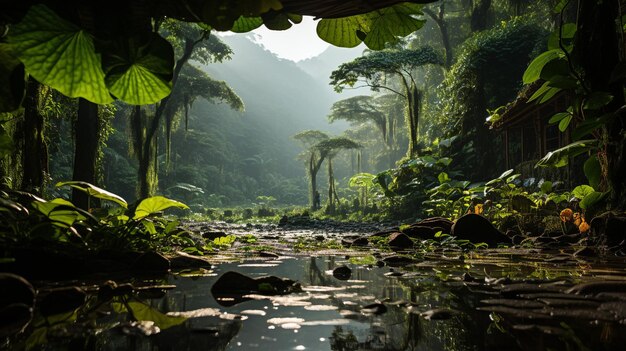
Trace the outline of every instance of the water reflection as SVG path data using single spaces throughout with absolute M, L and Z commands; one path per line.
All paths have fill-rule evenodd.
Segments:
M 511 257 L 493 258 L 470 264 L 466 261 L 444 260 L 395 269 L 394 274 L 386 267 L 356 265 L 341 257 L 286 257 L 274 261 L 219 264 L 212 273 L 189 276 L 169 275 L 161 281 L 133 282 L 137 286 L 145 283 L 176 285 L 163 296 L 154 295 L 152 299 L 141 298 L 136 292 L 103 302 L 93 293 L 86 305 L 62 317 L 35 320 L 24 335 L 3 346 L 13 349 L 40 348 L 50 349 L 155 350 L 466 350 L 605 349 L 620 349 L 626 335 L 623 320 L 600 314 L 602 302 L 587 304 L 593 308 L 568 317 L 557 306 L 550 310 L 562 317 L 551 317 L 545 311 L 545 304 L 576 300 L 561 293 L 554 293 L 551 299 L 519 301 L 504 295 L 504 285 L 496 283 L 498 278 L 532 276 L 536 266 L 515 264 Z M 243 299 L 226 304 L 218 302 L 210 291 L 216 282 L 225 272 L 237 271 L 253 278 L 269 275 L 289 278 L 302 284 L 302 292 L 279 296 L 248 294 Z M 576 264 L 544 272 L 543 282 L 555 281 L 555 291 L 560 289 L 560 282 L 573 283 L 572 271 Z M 336 279 L 332 270 L 343 265 L 351 270 L 349 280 Z M 531 292 L 533 285 L 519 287 Z M 593 271 L 589 266 L 584 266 L 587 273 Z

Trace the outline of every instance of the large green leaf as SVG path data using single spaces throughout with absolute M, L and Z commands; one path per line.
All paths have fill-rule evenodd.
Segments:
M 585 195 L 585 197 L 581 200 L 579 205 L 582 209 L 587 210 L 604 199 L 604 198 L 608 193 L 609 192 L 604 193 L 602 192 L 594 191 Z
M 63 182 L 58 182 L 55 187 L 69 186 L 84 192 L 93 197 L 114 202 L 127 209 L 127 202 L 121 197 L 115 194 L 105 190 L 86 182 L 80 181 L 67 181 Z
M 420 5 L 410 4 L 406 3 L 397 5 L 367 14 L 371 22 L 369 34 L 366 32 L 364 42 L 368 48 L 376 50 L 384 49 L 386 43 L 393 43 L 397 42 L 397 37 L 404 37 L 422 28 L 426 21 L 413 17 L 422 14 Z
M 589 185 L 595 189 L 598 189 L 602 179 L 602 175 L 601 166 L 597 156 L 594 155 L 587 160 L 584 164 L 584 173 L 587 178 L 589 182 Z
M 540 78 L 541 73 L 543 69 L 549 62 L 562 58 L 565 54 L 559 49 L 553 49 L 545 52 L 541 54 L 532 61 L 524 73 L 522 78 L 524 84 L 528 84 L 533 82 Z
M 24 95 L 25 83 L 25 77 L 24 66 L 15 55 L 10 45 L 4 43 L 0 43 L 0 112 L 7 112 L 15 110 L 18 108 Z
M 36 201 L 32 202 L 32 206 L 55 223 L 64 227 L 68 227 L 78 220 L 84 220 L 87 218 L 80 213 L 78 211 L 72 203 L 63 199 L 58 198 L 53 200 L 45 202 Z
M 542 159 L 538 161 L 535 167 L 562 167 L 567 165 L 570 157 L 574 157 L 583 153 L 597 148 L 597 140 L 580 140 L 553 151 L 547 153 Z
M 112 94 L 123 101 L 133 105 L 154 104 L 170 94 L 172 86 L 171 82 L 174 65 L 174 51 L 169 42 L 157 34 L 153 34 L 148 41 L 144 42 L 137 38 L 130 38 L 113 44 L 104 57 L 103 64 L 106 74 L 106 84 Z
M 322 19 L 317 25 L 316 31 L 319 37 L 325 41 L 334 45 L 337 46 L 349 48 L 355 47 L 362 43 L 362 40 L 359 38 L 358 33 L 364 33 L 363 30 L 367 30 L 367 26 L 368 24 L 365 17 L 360 16 L 353 16 L 334 19 Z
M 174 207 L 182 209 L 189 209 L 188 206 L 180 202 L 166 198 L 162 196 L 155 196 L 143 200 L 137 207 L 135 212 L 134 219 L 140 219 L 169 208 Z
M 232 32 L 239 33 L 243 33 L 251 31 L 261 26 L 263 22 L 262 18 L 258 17 L 245 17 L 241 16 L 238 20 L 236 20 L 231 30 Z
M 588 185 L 582 185 L 578 186 L 572 190 L 572 195 L 581 200 L 585 198 L 588 195 L 594 192 L 594 188 Z
M 99 104 L 106 104 L 113 101 L 105 85 L 100 56 L 96 53 L 92 36 L 74 24 L 58 16 L 54 11 L 43 5 L 36 5 L 31 7 L 20 23 L 12 26 L 8 40 L 16 55 L 26 67 L 26 71 L 38 81 L 51 87 L 70 97 L 81 97 Z
M 340 47 L 354 47 L 363 42 L 371 49 L 378 50 L 383 49 L 386 43 L 396 43 L 399 37 L 405 36 L 419 29 L 424 25 L 425 21 L 414 16 L 422 14 L 421 10 L 422 6 L 417 4 L 402 3 L 396 5 L 364 14 L 341 18 L 333 19 L 322 19 L 317 26 L 317 33 L 320 38 L 327 42 Z

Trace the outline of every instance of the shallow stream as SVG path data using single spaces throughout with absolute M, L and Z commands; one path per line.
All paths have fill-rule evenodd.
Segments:
M 241 260 L 216 264 L 211 270 L 188 271 L 161 277 L 127 281 L 135 287 L 134 291 L 108 299 L 98 297 L 97 288 L 103 281 L 62 283 L 78 285 L 90 293 L 87 302 L 77 310 L 44 318 L 39 312 L 24 335 L 2 346 L 12 349 L 194 350 L 530 350 L 622 350 L 626 342 L 626 277 L 623 259 L 590 262 L 570 255 L 526 250 L 490 250 L 464 255 L 457 253 L 440 254 L 407 264 L 388 255 L 318 256 L 281 256 L 277 258 Z M 253 278 L 269 275 L 293 279 L 301 285 L 302 291 L 285 295 L 267 296 L 254 293 L 216 299 L 211 290 L 220 275 L 233 270 Z M 345 265 L 340 274 L 332 270 Z

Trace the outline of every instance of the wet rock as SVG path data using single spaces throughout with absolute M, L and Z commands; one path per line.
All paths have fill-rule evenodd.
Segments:
M 615 314 L 607 311 L 602 310 L 586 309 L 559 308 L 557 309 L 550 309 L 550 316 L 554 318 L 578 319 L 594 321 L 617 321 L 618 319 Z
M 595 250 L 593 248 L 586 246 L 582 248 L 581 248 L 576 251 L 575 251 L 573 255 L 579 257 L 594 257 L 596 254 Z
M 42 296 L 38 304 L 38 307 L 41 314 L 45 316 L 50 316 L 72 311 L 82 306 L 86 300 L 86 293 L 81 289 L 77 287 L 69 287 L 63 288 L 53 289 L 42 293 Z
M 388 230 L 380 231 L 370 235 L 372 237 L 389 237 L 391 234 L 396 233 L 399 231 L 396 229 L 390 229 Z
M 221 231 L 210 231 L 203 233 L 202 236 L 205 239 L 212 241 L 218 238 L 226 237 L 227 235 L 225 232 Z
M 124 296 L 131 294 L 134 290 L 134 288 L 131 284 L 127 283 L 122 284 L 118 285 L 115 281 L 109 280 L 102 284 L 98 289 L 97 296 L 99 301 L 110 301 L 113 297 Z
M 210 290 L 217 302 L 224 306 L 231 306 L 235 304 L 247 300 L 242 296 L 250 294 L 256 294 L 272 296 L 273 295 L 283 295 L 301 291 L 300 285 L 294 281 L 286 278 L 281 278 L 273 276 L 268 276 L 256 278 L 249 277 L 237 272 L 229 271 L 220 276 Z
M 368 245 L 369 243 L 368 237 L 362 236 L 355 239 L 351 242 L 350 246 L 364 247 Z
M 17 275 L 6 273 L 0 273 L 0 338 L 16 334 L 24 330 L 31 320 L 35 298 L 35 291 L 31 284 L 23 278 Z
M 465 282 L 471 282 L 477 280 L 473 276 L 466 272 L 461 275 L 461 280 Z
M 505 286 L 500 290 L 501 294 L 506 297 L 513 297 L 517 296 L 521 294 L 536 293 L 561 292 L 563 289 L 559 287 L 551 285 L 547 286 L 543 285 L 532 284 L 526 283 L 518 283 Z
M 277 254 L 272 252 L 262 251 L 261 251 L 257 253 L 259 256 L 264 258 L 277 259 L 281 257 Z
M 582 308 L 597 308 L 600 304 L 599 302 L 587 300 L 575 299 L 570 299 L 548 298 L 541 298 L 537 300 L 551 307 L 579 309 Z
M 453 222 L 446 218 L 440 217 L 432 217 L 423 220 L 415 224 L 418 226 L 429 227 L 433 229 L 433 230 L 438 229 L 434 232 L 441 230 L 447 234 L 451 233 Z
M 170 265 L 172 269 L 197 268 L 201 268 L 210 269 L 212 265 L 207 261 L 205 259 L 182 252 L 178 251 L 175 256 L 170 258 Z
M 567 293 L 574 294 L 582 295 L 591 294 L 595 294 L 603 292 L 626 292 L 626 281 L 599 281 L 597 282 L 591 282 L 578 284 L 571 288 L 566 291 Z
M 498 305 L 503 306 L 520 309 L 541 309 L 545 307 L 543 303 L 536 301 L 531 300 L 515 299 L 487 299 L 480 302 L 486 305 Z
M 527 320 L 547 320 L 551 319 L 550 315 L 546 313 L 543 313 L 537 310 L 519 309 L 505 306 L 496 305 L 492 306 L 487 306 L 475 308 L 478 310 L 493 312 L 510 316 L 516 318 Z
M 426 226 L 417 225 L 413 225 L 409 227 L 402 230 L 402 232 L 411 238 L 422 239 L 432 239 L 436 233 L 434 229 L 430 227 Z
M 396 267 L 405 266 L 411 264 L 417 263 L 418 261 L 410 257 L 404 256 L 391 256 L 383 259 L 384 264 L 391 267 Z
M 380 315 L 386 313 L 388 309 L 387 308 L 384 304 L 380 303 L 374 303 L 362 307 L 360 311 L 364 314 L 373 315 Z
M 405 274 L 405 273 L 393 270 L 394 269 L 390 269 L 390 271 L 384 274 L 384 276 L 391 277 L 397 277 L 404 276 Z
M 446 320 L 452 318 L 455 314 L 456 316 L 457 312 L 452 310 L 446 309 L 433 309 L 420 313 L 420 316 L 427 320 Z
M 393 249 L 405 249 L 412 248 L 414 244 L 412 240 L 405 234 L 400 232 L 395 232 L 397 233 L 393 233 L 389 236 L 388 241 L 389 246 Z
M 333 270 L 333 275 L 336 279 L 343 280 L 349 280 L 352 272 L 350 268 L 344 265 L 338 267 Z
M 465 239 L 475 243 L 484 242 L 490 246 L 494 246 L 502 242 L 510 242 L 510 239 L 495 228 L 485 217 L 475 214 L 466 214 L 457 220 L 452 227 L 451 234 L 459 239 Z
M 140 299 L 159 299 L 163 298 L 166 294 L 168 290 L 169 290 L 174 286 L 168 285 L 158 285 L 154 286 L 149 286 L 138 288 L 136 290 Z
M 139 256 L 132 266 L 135 271 L 147 272 L 162 273 L 168 272 L 170 269 L 170 262 L 167 258 L 160 254 L 156 252 L 149 251 Z

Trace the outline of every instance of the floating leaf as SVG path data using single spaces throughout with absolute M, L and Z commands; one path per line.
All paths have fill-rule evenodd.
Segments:
M 134 105 L 154 104 L 170 94 L 174 63 L 174 50 L 167 40 L 154 33 L 148 42 L 140 42 L 135 38 L 131 38 L 115 43 L 107 50 L 109 54 L 104 56 L 103 63 L 106 74 L 106 84 L 113 95 L 127 103 Z
M 98 104 L 106 104 L 113 101 L 104 83 L 104 74 L 102 69 L 100 57 L 95 51 L 93 39 L 91 35 L 74 24 L 58 16 L 54 11 L 43 5 L 33 5 L 21 21 L 12 27 L 8 40 L 16 55 L 24 63 L 27 72 L 33 76 L 36 80 L 57 90 L 69 97 L 81 97 Z
M 189 209 L 188 206 L 180 202 L 166 198 L 162 196 L 155 196 L 143 200 L 139 204 L 136 209 L 133 219 L 137 220 L 164 210 L 169 208 L 174 207 L 182 209 Z
M 127 208 L 127 202 L 121 197 L 115 194 L 98 187 L 86 182 L 80 181 L 67 181 L 63 182 L 58 182 L 55 187 L 69 186 L 84 192 L 88 194 L 88 196 L 94 197 L 99 199 L 111 201 L 116 203 L 125 208 Z
M 188 318 L 180 316 L 172 316 L 164 314 L 153 308 L 143 303 L 139 302 L 132 301 L 127 303 L 128 308 L 133 317 L 138 321 L 151 321 L 155 323 L 161 330 L 164 330 L 180 324 L 184 323 Z

